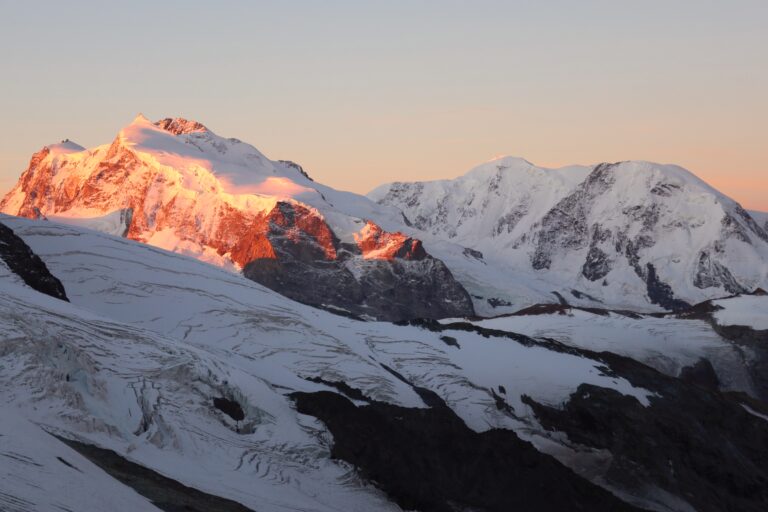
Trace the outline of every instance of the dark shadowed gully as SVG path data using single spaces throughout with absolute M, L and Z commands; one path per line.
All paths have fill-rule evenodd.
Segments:
M 507 512 L 513 510 L 538 511 L 589 511 L 600 510 L 623 511 L 638 510 L 622 502 L 607 491 L 581 478 L 552 458 L 539 452 L 528 443 L 520 440 L 513 431 L 495 429 L 482 433 L 473 432 L 445 404 L 425 409 L 405 408 L 375 401 L 359 408 L 342 395 L 327 390 L 313 393 L 292 393 L 298 411 L 318 418 L 323 421 L 334 437 L 332 457 L 346 461 L 357 467 L 363 476 L 376 484 L 404 509 L 441 512 L 464 510 Z

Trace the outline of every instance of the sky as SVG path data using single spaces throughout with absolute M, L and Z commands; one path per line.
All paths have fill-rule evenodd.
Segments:
M 140 112 L 153 119 L 179 116 L 198 120 L 220 135 L 248 141 L 271 158 L 297 161 L 318 181 L 339 189 L 363 193 L 384 182 L 453 178 L 498 155 L 515 155 L 546 167 L 637 159 L 682 165 L 748 208 L 768 211 L 768 4 L 765 0 L 527 1 L 193 1 L 38 1 L 0 0 L 0 193 L 10 188 L 27 165 L 31 154 L 47 144 L 68 138 L 88 147 L 107 143 Z

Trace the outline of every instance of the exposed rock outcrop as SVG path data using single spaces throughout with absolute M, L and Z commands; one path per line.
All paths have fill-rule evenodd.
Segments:
M 268 256 L 253 259 L 245 265 L 243 272 L 245 276 L 300 302 L 378 319 L 394 321 L 415 318 L 438 318 L 461 315 L 472 309 L 471 299 L 442 262 L 426 254 L 419 241 L 398 233 L 386 233 L 370 221 L 356 236 L 356 244 L 341 243 L 330 230 L 315 222 L 300 230 L 295 224 L 303 217 L 295 215 L 295 209 L 289 204 L 279 203 L 280 215 L 271 215 L 264 241 L 272 251 Z
M 356 407 L 351 401 L 337 393 L 321 391 L 314 393 L 292 393 L 299 412 L 317 417 L 324 422 L 334 437 L 331 456 L 354 464 L 365 478 L 374 482 L 405 510 L 420 510 L 426 512 L 448 512 L 458 510 L 494 511 L 527 510 L 577 511 L 600 510 L 628 511 L 637 509 L 621 501 L 608 492 L 581 478 L 549 456 L 542 454 L 511 431 L 498 429 L 477 433 L 468 428 L 450 408 L 438 402 L 428 409 L 411 409 L 374 401 L 368 405 Z
M 187 134 L 189 133 L 206 131 L 207 129 L 205 126 L 198 122 L 189 120 L 182 118 L 165 118 L 156 122 L 155 125 L 162 129 L 174 134 L 174 135 Z
M 565 433 L 572 442 L 598 449 L 609 450 L 612 456 L 605 478 L 608 484 L 639 495 L 652 493 L 652 487 L 679 499 L 691 505 L 694 509 L 702 512 L 739 511 L 763 511 L 768 503 L 768 469 L 765 464 L 768 453 L 768 430 L 764 419 L 751 414 L 736 400 L 726 395 L 707 390 L 698 383 L 687 384 L 680 380 L 663 375 L 630 359 L 602 353 L 611 369 L 637 386 L 654 391 L 650 406 L 644 406 L 634 398 L 619 393 L 614 390 L 583 384 L 561 410 L 527 400 L 544 426 Z
M 183 484 L 146 467 L 131 461 L 113 451 L 77 441 L 56 436 L 61 441 L 77 451 L 102 469 L 111 476 L 150 500 L 158 509 L 168 512 L 182 511 L 191 512 L 252 512 L 250 509 L 235 501 L 201 491 Z
M 38 255 L 33 252 L 27 244 L 8 227 L 0 222 L 0 258 L 11 271 L 17 275 L 30 287 L 40 292 L 62 300 L 68 301 L 64 288 L 59 279 L 52 275 L 45 264 Z
M 751 377 L 756 396 L 768 404 L 768 330 L 756 329 L 746 325 L 724 325 L 718 322 L 715 315 L 723 307 L 710 300 L 692 306 L 677 313 L 680 318 L 705 321 L 723 338 L 736 345 L 745 353 L 744 364 Z M 759 297 L 764 296 L 766 292 L 760 288 L 756 288 L 752 294 Z M 725 301 L 739 296 L 738 295 L 721 299 Z
M 701 289 L 712 288 L 721 288 L 730 293 L 741 293 L 747 291 L 736 279 L 727 267 L 719 262 L 712 259 L 709 251 L 701 251 L 694 279 L 694 286 Z

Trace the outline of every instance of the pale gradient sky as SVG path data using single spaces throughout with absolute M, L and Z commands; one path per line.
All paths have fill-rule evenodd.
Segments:
M 67 137 L 87 147 L 109 142 L 139 111 L 153 119 L 177 115 L 198 120 L 223 136 L 241 138 L 274 159 L 291 159 L 303 165 L 316 180 L 338 188 L 364 193 L 384 181 L 451 178 L 498 154 L 517 155 L 544 166 L 638 159 L 681 164 L 749 208 L 768 210 L 768 0 L 566 1 L 507 2 L 330 1 L 234 2 L 216 1 L 66 1 L 0 0 L 0 192 L 10 188 L 26 165 L 31 154 L 44 145 Z

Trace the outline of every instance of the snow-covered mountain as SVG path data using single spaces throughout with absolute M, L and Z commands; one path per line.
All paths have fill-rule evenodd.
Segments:
M 638 162 L 545 169 L 518 158 L 505 157 L 483 164 L 460 178 L 424 183 L 395 183 L 378 188 L 365 197 L 332 189 L 312 180 L 300 166 L 287 161 L 272 161 L 248 144 L 218 136 L 199 123 L 178 118 L 151 122 L 141 115 L 121 130 L 112 143 L 87 150 L 70 141 L 47 146 L 32 157 L 28 168 L 0 204 L 4 213 L 80 225 L 127 237 L 243 272 L 246 276 L 305 303 L 372 318 L 394 320 L 511 313 L 537 303 L 558 302 L 589 307 L 609 307 L 653 311 L 676 309 L 712 298 L 768 286 L 768 216 L 747 211 L 681 168 Z
M 101 511 L 108 492 L 122 498 L 109 506 L 114 510 L 152 510 L 150 505 L 117 480 L 121 480 L 167 511 L 193 491 L 216 503 L 196 510 L 236 510 L 228 499 L 258 511 L 479 510 L 483 511 L 530 510 L 761 510 L 767 501 L 768 432 L 761 406 L 740 393 L 753 393 L 748 374 L 739 368 L 735 346 L 709 333 L 705 319 L 641 318 L 611 313 L 593 335 L 556 341 L 557 327 L 538 339 L 509 331 L 520 325 L 419 322 L 416 326 L 358 321 L 296 303 L 237 274 L 197 260 L 120 237 L 49 221 L 0 216 L 0 240 L 17 248 L 0 256 L 0 507 L 26 509 L 62 508 Z M 609 341 L 628 329 L 655 335 L 644 347 L 659 351 L 669 331 L 685 333 L 655 366 L 665 373 L 602 350 L 621 346 Z M 697 378 L 695 361 L 703 357 L 713 361 L 715 380 Z M 36 277 L 18 274 L 25 258 L 38 261 Z M 637 347 L 628 350 L 641 359 L 653 353 Z M 44 286 L 57 278 L 65 293 Z M 738 315 L 728 315 L 725 323 L 740 322 Z
M 153 123 L 141 115 L 121 130 L 113 142 L 88 150 L 70 141 L 47 146 L 35 154 L 16 185 L 0 203 L 0 212 L 72 223 L 123 236 L 230 268 L 244 271 L 245 275 L 297 300 L 387 320 L 424 317 L 436 318 L 473 313 L 471 299 L 444 264 L 426 252 L 419 241 L 398 232 L 385 232 L 373 219 L 397 227 L 401 221 L 395 209 L 380 207 L 360 196 L 337 191 L 313 182 L 300 166 L 286 161 L 271 161 L 249 144 L 216 135 L 198 122 L 169 118 Z
M 382 205 L 399 207 L 415 229 L 480 251 L 487 263 L 500 265 L 500 275 L 506 267 L 528 275 L 540 290 L 557 291 L 564 300 L 618 307 L 678 309 L 703 300 L 765 287 L 768 282 L 768 234 L 763 216 L 759 222 L 739 205 L 681 167 L 633 161 L 587 167 L 541 168 L 519 158 L 504 157 L 481 165 L 465 175 L 452 180 L 387 184 L 372 191 L 368 196 Z M 467 285 L 472 294 L 483 294 L 482 286 Z M 517 301 L 516 309 L 528 304 Z

